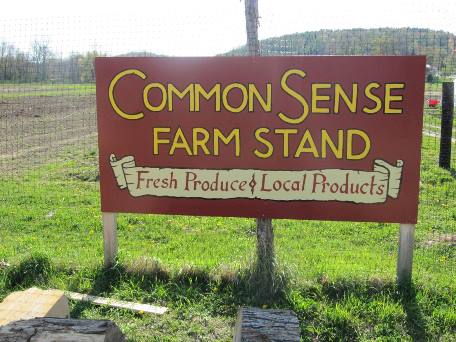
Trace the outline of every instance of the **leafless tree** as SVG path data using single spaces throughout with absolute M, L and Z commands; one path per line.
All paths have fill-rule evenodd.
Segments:
M 47 42 L 35 41 L 32 45 L 32 61 L 35 65 L 36 69 L 36 81 L 44 82 L 48 79 L 47 67 L 48 61 L 51 56 L 51 51 Z

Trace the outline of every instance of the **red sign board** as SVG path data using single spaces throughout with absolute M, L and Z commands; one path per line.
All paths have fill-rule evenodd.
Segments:
M 419 187 L 420 146 L 421 142 L 425 65 L 425 57 L 289 56 L 285 57 L 130 58 L 97 58 L 96 66 L 101 198 L 102 211 L 202 215 L 416 223 Z

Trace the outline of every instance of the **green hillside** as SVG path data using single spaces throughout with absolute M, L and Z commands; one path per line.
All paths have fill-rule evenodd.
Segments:
M 428 64 L 437 72 L 443 76 L 451 75 L 456 73 L 456 36 L 452 33 L 419 28 L 391 28 L 359 29 L 355 28 L 342 30 L 324 30 L 290 34 L 278 37 L 270 38 L 260 41 L 261 55 L 426 55 Z M 247 51 L 245 46 L 229 51 L 226 55 L 246 55 Z

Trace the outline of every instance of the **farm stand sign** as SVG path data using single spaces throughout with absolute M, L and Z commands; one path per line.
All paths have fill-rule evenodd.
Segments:
M 130 58 L 96 58 L 96 70 L 102 212 L 132 212 L 201 215 L 340 220 L 416 223 L 417 214 L 425 57 L 328 57 L 294 57 Z

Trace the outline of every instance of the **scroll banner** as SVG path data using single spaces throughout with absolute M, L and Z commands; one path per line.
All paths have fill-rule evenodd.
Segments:
M 126 156 L 117 161 L 115 154 L 110 155 L 110 164 L 120 189 L 127 189 L 132 197 L 148 196 L 186 198 L 217 199 L 234 199 L 238 198 L 280 201 L 332 201 L 373 204 L 386 202 L 387 197 L 395 199 L 399 196 L 402 177 L 403 161 L 399 159 L 394 166 L 380 159 L 376 159 L 373 163 L 373 171 L 337 169 L 290 171 L 270 170 L 238 169 L 198 169 L 141 167 L 136 165 L 133 156 Z

